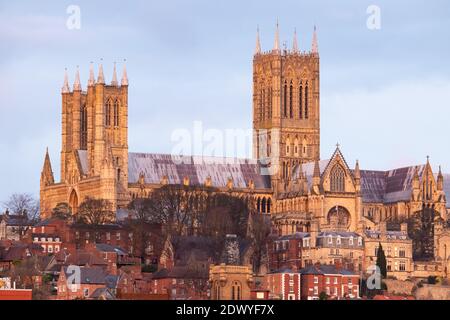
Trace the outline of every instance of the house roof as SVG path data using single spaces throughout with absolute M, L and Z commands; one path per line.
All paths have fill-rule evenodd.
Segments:
M 407 232 L 399 231 L 385 231 L 385 236 L 386 234 L 387 239 L 398 240 L 408 240 L 409 238 Z M 381 236 L 381 231 L 375 230 L 365 230 L 365 233 L 368 238 L 375 239 L 379 239 Z
M 80 267 L 80 284 L 106 284 L 105 280 L 107 275 L 103 269 L 98 267 Z M 73 273 L 68 274 L 67 271 L 68 267 L 64 267 L 64 272 L 66 276 L 69 276 Z
M 304 232 L 294 232 L 296 233 L 280 236 L 275 238 L 274 240 L 286 240 L 297 239 L 301 239 L 305 238 L 310 237 L 310 233 Z
M 102 252 L 114 252 L 118 254 L 119 255 L 128 255 L 128 253 L 123 249 L 117 246 L 114 246 L 110 244 L 102 243 L 97 243 L 96 245 L 96 249 Z
M 92 299 L 98 299 L 103 298 L 107 300 L 115 300 L 116 298 L 109 288 L 97 288 L 90 296 L 89 298 Z
M 6 214 L 2 214 L 1 216 L 0 214 L 0 222 L 5 221 L 7 226 L 19 226 L 17 227 L 26 226 L 32 226 L 33 222 L 25 215 Z
M 356 238 L 360 237 L 360 235 L 354 232 L 338 231 L 323 231 L 325 232 L 320 232 L 318 233 L 318 237 L 327 237 L 329 236 L 336 237 L 340 236 L 342 238 L 348 238 L 353 237 L 351 238 Z
M 332 274 L 351 275 L 357 275 L 357 274 L 349 270 L 338 268 L 337 269 L 335 265 L 322 265 L 318 266 L 314 265 L 311 265 L 299 271 L 302 274 L 306 274 L 304 275 L 310 274 L 314 274 L 312 275 L 319 274 Z
M 167 269 L 163 269 L 159 270 L 152 275 L 152 279 L 177 278 L 180 279 L 203 279 L 208 278 L 208 269 L 201 270 L 199 269 L 191 268 L 188 266 L 174 266 L 171 270 Z

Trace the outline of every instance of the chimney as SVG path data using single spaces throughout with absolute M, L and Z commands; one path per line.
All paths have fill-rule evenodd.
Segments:
M 342 269 L 342 262 L 340 260 L 336 260 L 334 265 L 335 265 L 336 270 L 338 271 Z
M 317 262 L 314 264 L 314 268 L 318 271 L 320 271 L 321 264 L 319 263 L 321 262 Z
M 238 239 L 236 234 L 227 234 L 226 236 L 224 249 L 223 258 L 223 262 L 228 265 L 240 265 L 240 255 L 239 244 Z
M 311 239 L 310 240 L 310 244 L 311 248 L 316 248 L 317 236 L 319 232 L 319 226 L 318 221 L 314 220 L 311 222 L 310 231 L 310 235 Z

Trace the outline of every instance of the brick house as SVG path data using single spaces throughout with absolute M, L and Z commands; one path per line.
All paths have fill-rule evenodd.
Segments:
M 359 298 L 360 280 L 360 276 L 352 271 L 346 270 L 333 265 L 322 265 L 316 264 L 300 270 L 301 276 L 301 298 L 307 300 L 316 300 L 320 298 L 321 293 L 325 293 L 330 299 L 350 299 Z
M 273 299 L 290 300 L 301 300 L 301 274 L 290 269 L 281 269 L 274 272 L 267 273 L 264 277 L 264 284 L 267 289 L 271 292 L 271 296 Z
M 309 233 L 301 232 L 297 232 L 295 233 L 278 237 L 272 237 L 269 241 L 268 247 L 269 263 L 269 270 L 273 271 L 281 269 L 287 269 L 298 270 L 302 268 L 302 248 L 304 239 L 310 237 Z
M 207 270 L 193 270 L 186 266 L 176 266 L 171 269 L 173 270 L 163 269 L 156 272 L 152 275 L 152 283 L 151 285 L 153 294 L 168 294 L 171 300 L 199 300 L 208 299 L 208 274 Z
M 111 285 L 108 281 L 108 276 L 102 268 L 94 267 L 80 267 L 80 283 L 76 284 L 68 283 L 68 278 L 73 272 L 66 267 L 62 267 L 57 284 L 57 299 L 62 300 L 85 299 L 89 299 L 96 290 L 106 288 L 109 286 L 114 286 L 114 284 Z

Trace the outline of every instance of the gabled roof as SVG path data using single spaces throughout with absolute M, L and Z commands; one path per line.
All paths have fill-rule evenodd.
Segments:
M 97 288 L 90 296 L 89 298 L 92 299 L 98 299 L 115 300 L 116 298 L 109 288 Z

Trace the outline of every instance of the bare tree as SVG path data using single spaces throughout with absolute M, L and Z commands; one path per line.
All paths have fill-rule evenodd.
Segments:
M 99 225 L 114 221 L 115 216 L 112 210 L 112 205 L 110 201 L 103 199 L 98 199 L 88 198 L 80 204 L 76 217 L 78 222 L 94 225 Z
M 12 194 L 8 200 L 2 203 L 3 208 L 8 210 L 11 213 L 17 215 L 23 215 L 27 216 L 31 220 L 38 220 L 40 211 L 39 208 L 39 202 L 31 194 L 24 193 L 20 194 Z
M 269 217 L 256 213 L 251 213 L 249 221 L 249 236 L 252 242 L 253 250 L 253 269 L 255 272 L 259 272 L 261 267 L 263 258 L 266 253 L 267 255 L 267 245 L 270 233 L 271 226 Z
M 141 258 L 142 264 L 145 260 L 146 250 L 151 243 L 151 230 L 152 232 L 157 221 L 154 219 L 153 202 L 150 198 L 137 198 L 131 202 L 128 206 L 132 219 L 129 220 L 129 224 L 131 231 L 133 235 L 132 239 L 134 248 L 133 253 Z

